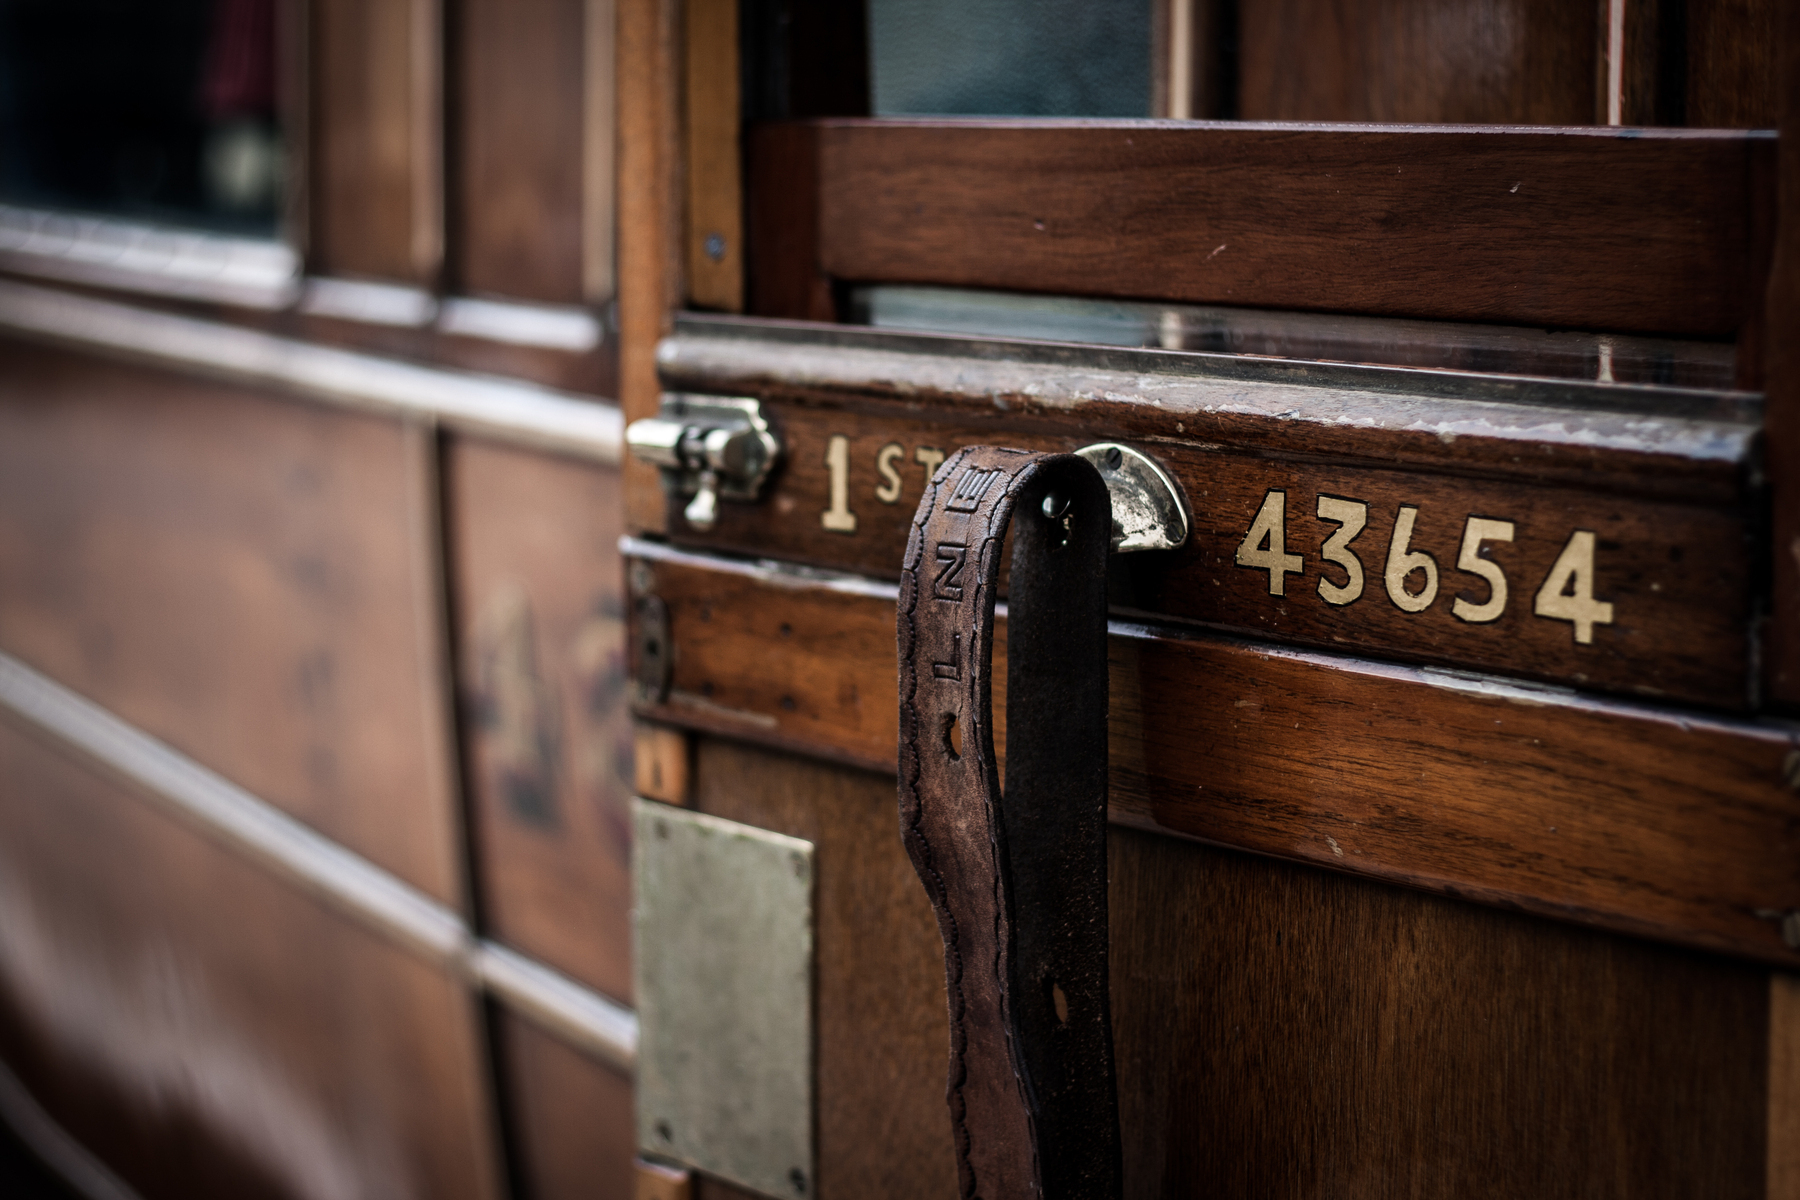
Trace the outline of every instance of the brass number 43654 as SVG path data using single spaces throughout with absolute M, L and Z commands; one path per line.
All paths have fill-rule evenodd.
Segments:
M 1614 623 L 1613 604 L 1594 598 L 1596 536 L 1592 530 L 1574 530 L 1534 597 L 1533 612 L 1539 617 L 1570 622 L 1577 644 L 1592 644 L 1594 626 Z M 1316 593 L 1329 605 L 1346 606 L 1361 598 L 1365 589 L 1365 567 L 1353 545 L 1368 523 L 1368 504 L 1357 499 L 1320 495 L 1316 497 L 1315 516 L 1334 527 L 1319 547 L 1320 558 L 1343 576 L 1339 581 L 1329 569 L 1320 573 Z M 1483 552 L 1488 543 L 1514 541 L 1514 522 L 1472 515 L 1466 516 L 1455 569 L 1478 577 L 1486 583 L 1487 598 L 1477 601 L 1458 595 L 1451 603 L 1452 615 L 1468 624 L 1488 624 L 1502 619 L 1510 598 L 1509 582 L 1500 565 Z M 1419 510 L 1404 504 L 1397 511 L 1382 570 L 1382 583 L 1389 600 L 1404 613 L 1421 613 L 1432 607 L 1439 594 L 1439 564 L 1430 553 L 1410 547 Z M 1287 551 L 1287 493 L 1279 489 L 1269 490 L 1236 551 L 1237 566 L 1268 572 L 1268 594 L 1286 596 L 1286 576 L 1304 571 L 1304 556 Z

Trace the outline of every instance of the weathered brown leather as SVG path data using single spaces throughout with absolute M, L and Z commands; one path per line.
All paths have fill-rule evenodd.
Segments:
M 1118 1196 L 1120 1159 L 1107 980 L 1105 571 L 1111 528 L 1109 495 L 1095 468 L 1077 457 L 973 446 L 944 462 L 921 500 L 908 543 L 899 598 L 900 812 L 904 842 L 936 910 L 945 949 L 951 1037 L 948 1096 L 963 1196 L 992 1199 Z M 991 665 L 996 593 L 1007 525 L 1016 513 L 1008 615 L 1007 787 L 1001 791 L 991 714 Z

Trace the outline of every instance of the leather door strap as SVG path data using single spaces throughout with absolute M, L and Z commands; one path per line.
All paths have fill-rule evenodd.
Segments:
M 974 446 L 959 452 L 937 470 L 916 512 L 905 556 L 898 606 L 900 815 L 903 840 L 935 908 L 945 950 L 951 1041 L 948 1094 L 963 1198 L 1116 1197 L 1120 1190 L 1120 1156 L 1108 993 L 1106 859 L 1106 565 L 1111 533 L 1110 497 L 1097 471 L 1081 458 Z M 992 645 L 1005 532 L 1015 514 L 1007 631 L 1006 787 L 1001 789 L 991 709 Z

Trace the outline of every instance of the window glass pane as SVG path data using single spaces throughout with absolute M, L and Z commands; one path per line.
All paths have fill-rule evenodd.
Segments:
M 1151 115 L 1151 0 L 870 0 L 868 9 L 874 115 L 945 114 L 1037 116 L 1142 117 Z
M 282 165 L 275 97 L 275 0 L 0 0 L 0 198 L 16 204 L 61 207 L 273 235 L 279 218 Z

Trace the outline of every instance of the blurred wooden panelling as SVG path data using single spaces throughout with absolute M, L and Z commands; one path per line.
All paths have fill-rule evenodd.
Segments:
M 138 795 L 0 722 L 0 1053 L 59 1122 L 152 1200 L 252 1196 L 312 1200 L 361 1195 L 423 1196 L 476 1200 L 498 1196 L 498 1169 L 474 1002 L 460 984 L 167 816 Z
M 474 850 L 486 933 L 617 999 L 630 997 L 630 797 L 633 781 L 633 732 L 627 710 L 624 592 L 616 546 L 622 519 L 618 473 L 601 467 L 460 438 L 449 445 L 446 470 L 447 515 Z
M 514 1200 L 632 1200 L 634 1193 L 635 1122 L 631 1080 L 584 1056 L 530 1024 L 496 1008 L 495 1035 L 499 1044 L 500 1082 L 509 1112 L 510 1142 L 515 1159 L 515 1174 L 524 1192 Z
M 453 152 L 454 193 L 452 258 L 458 290 L 568 304 L 583 302 L 583 251 L 585 0 L 467 0 L 453 9 L 456 26 Z
M 1601 45 L 1596 4 L 1561 0 L 1284 0 L 1255 0 L 1239 5 L 1239 117 L 1250 120 L 1578 125 L 1594 123 L 1595 63 Z
M 441 16 L 439 0 L 317 0 L 311 5 L 310 72 L 310 267 L 311 271 L 435 284 L 443 256 Z
M 434 514 L 429 440 L 418 428 L 194 378 L 9 342 L 0 358 L 0 647 L 448 904 L 461 903 L 447 710 L 431 558 Z

